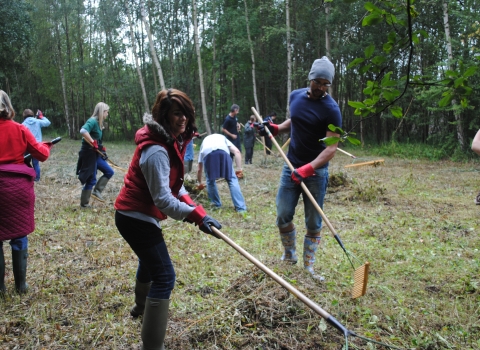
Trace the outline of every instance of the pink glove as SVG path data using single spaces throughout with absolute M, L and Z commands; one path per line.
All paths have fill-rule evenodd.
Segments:
M 38 110 L 38 114 L 37 114 L 39 119 L 43 119 L 44 115 L 43 117 L 43 114 L 41 110 Z
M 98 150 L 98 144 L 97 140 L 94 140 L 92 144 L 92 147 L 96 150 Z
M 299 168 L 295 169 L 294 170 L 291 175 L 291 179 L 294 183 L 298 185 L 305 179 L 311 176 L 315 175 L 315 171 L 311 164 L 309 163 Z

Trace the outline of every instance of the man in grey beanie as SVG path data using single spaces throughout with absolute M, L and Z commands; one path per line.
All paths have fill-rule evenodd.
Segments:
M 313 62 L 308 78 L 310 82 L 309 87 L 295 90 L 290 94 L 290 110 L 291 118 L 279 125 L 265 123 L 274 137 L 279 133 L 290 133 L 291 140 L 287 157 L 295 168 L 293 173 L 285 163 L 283 168 L 276 200 L 277 210 L 277 223 L 284 252 L 281 260 L 291 263 L 297 263 L 296 246 L 296 229 L 293 219 L 300 194 L 304 197 L 305 223 L 306 229 L 303 256 L 304 267 L 316 281 L 324 281 L 323 277 L 314 271 L 315 254 L 320 242 L 320 233 L 322 226 L 322 218 L 309 199 L 302 195 L 301 182 L 305 184 L 312 194 L 319 206 L 323 208 L 323 203 L 328 181 L 328 163 L 333 157 L 337 148 L 337 144 L 328 146 L 318 140 L 328 136 L 340 136 L 329 130 L 328 125 L 332 124 L 338 127 L 342 127 L 342 118 L 338 104 L 327 92 L 333 81 L 335 71 L 334 66 L 326 56 Z M 267 133 L 260 127 L 260 135 Z

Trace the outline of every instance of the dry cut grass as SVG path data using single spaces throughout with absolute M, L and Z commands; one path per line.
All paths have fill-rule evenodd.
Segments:
M 470 163 L 434 162 L 385 158 L 384 166 L 343 169 L 352 159 L 339 153 L 330 166 L 331 184 L 324 208 L 326 214 L 340 235 L 346 247 L 363 261 L 371 262 L 371 272 L 367 295 L 357 300 L 351 300 L 352 270 L 343 253 L 326 228 L 323 232 L 323 244 L 317 255 L 316 268 L 327 278 L 324 284 L 314 283 L 300 265 L 292 266 L 280 264 L 281 248 L 275 223 L 275 197 L 282 160 L 274 156 L 265 161 L 257 149 L 253 165 L 245 166 L 242 188 L 249 210 L 246 216 L 235 214 L 225 183 L 219 183 L 224 208 L 210 213 L 223 224 L 222 231 L 352 330 L 362 335 L 403 348 L 418 349 L 480 349 L 480 292 L 479 227 L 480 207 L 473 205 L 473 199 L 480 188 L 478 165 Z M 31 292 L 21 296 L 14 294 L 8 244 L 4 246 L 7 263 L 7 296 L 0 301 L 0 349 L 139 349 L 141 321 L 130 318 L 137 259 L 115 228 L 113 202 L 122 184 L 122 174 L 119 170 L 106 188 L 107 204 L 95 202 L 92 210 L 79 209 L 80 182 L 74 177 L 79 142 L 65 140 L 56 146 L 49 160 L 42 165 L 42 180 L 36 186 L 36 231 L 29 236 L 30 252 L 27 278 Z M 166 349 L 341 349 L 344 344 L 342 336 L 317 315 L 223 242 L 202 233 L 189 224 L 168 219 L 163 224 L 164 235 L 177 272 L 177 282 L 172 297 L 169 327 L 166 342 Z M 131 143 L 107 144 L 112 161 L 126 168 L 135 148 Z M 301 254 L 303 241 L 303 205 L 298 205 L 295 220 L 299 234 L 297 246 Z M 381 348 L 358 339 L 350 339 L 350 349 L 370 349 Z M 353 149 L 353 153 L 365 160 L 375 160 L 376 156 Z M 208 208 L 206 196 L 201 192 L 196 199 Z

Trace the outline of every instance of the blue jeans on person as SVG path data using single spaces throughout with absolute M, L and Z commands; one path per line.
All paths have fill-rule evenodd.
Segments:
M 120 233 L 131 247 L 137 256 L 139 261 L 136 276 L 137 280 L 141 283 L 147 283 L 152 282 L 151 288 L 148 295 L 149 298 L 165 299 L 169 299 L 175 284 L 176 275 L 164 239 L 163 241 L 162 231 L 159 227 L 152 223 L 127 216 L 117 212 L 115 214 L 115 223 Z
M 316 233 L 320 232 L 322 225 L 322 218 L 309 198 L 304 194 L 300 185 L 296 185 L 291 179 L 291 169 L 285 164 L 282 170 L 279 187 L 276 199 L 277 213 L 277 225 L 280 229 L 289 226 L 293 219 L 300 195 L 302 195 L 304 204 L 305 218 L 305 225 L 307 230 L 311 233 Z M 323 203 L 328 183 L 328 167 L 315 169 L 315 176 L 309 177 L 303 181 L 320 207 L 323 208 Z
M 241 191 L 237 176 L 233 170 L 231 179 L 226 180 L 229 187 L 231 197 L 236 211 L 241 212 L 246 211 L 247 209 L 244 198 Z M 221 207 L 222 203 L 219 196 L 218 191 L 216 184 L 216 179 L 210 179 L 206 171 L 206 177 L 207 189 L 208 197 L 213 205 L 217 207 Z
M 40 171 L 39 160 L 36 159 L 32 157 L 32 164 L 36 174 L 34 181 L 39 181 L 40 179 Z
M 9 243 L 11 247 L 12 250 L 18 251 L 22 251 L 28 248 L 28 236 L 22 236 L 24 237 L 20 237 L 13 239 L 11 239 Z M 3 249 L 3 241 L 0 241 L 0 249 Z
M 97 160 L 95 165 L 95 169 L 93 173 L 87 180 L 84 186 L 83 190 L 88 190 L 93 189 L 97 181 L 96 177 L 97 171 L 98 170 L 100 170 L 106 178 L 110 179 L 114 174 L 113 170 L 109 165 L 106 160 L 102 159 L 102 157 L 98 156 L 97 155 Z

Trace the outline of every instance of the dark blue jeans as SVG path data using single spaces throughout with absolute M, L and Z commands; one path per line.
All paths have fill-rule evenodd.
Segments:
M 136 277 L 140 283 L 144 283 L 153 282 L 148 296 L 148 298 L 169 299 L 175 283 L 175 272 L 160 228 L 151 223 L 124 215 L 120 213 L 116 212 L 115 217 L 115 223 L 120 233 L 131 247 L 139 259 Z
M 10 243 L 11 249 L 16 251 L 20 251 L 24 250 L 28 248 L 28 236 L 23 236 L 25 237 L 14 238 L 16 239 L 11 239 L 9 243 Z M 0 241 L 0 249 L 3 249 L 3 241 Z
M 36 177 L 35 177 L 34 181 L 39 181 L 40 179 L 40 175 L 41 173 L 39 164 L 39 160 L 36 159 L 32 157 L 32 164 L 34 169 L 36 173 Z
M 106 178 L 110 179 L 114 174 L 113 170 L 107 162 L 107 161 L 103 159 L 99 156 L 97 156 L 97 159 L 95 169 L 92 176 L 90 176 L 85 184 L 83 189 L 85 190 L 89 190 L 93 188 L 96 184 L 97 180 L 96 178 L 97 170 L 100 170 Z

